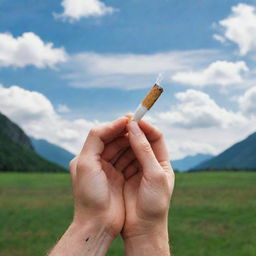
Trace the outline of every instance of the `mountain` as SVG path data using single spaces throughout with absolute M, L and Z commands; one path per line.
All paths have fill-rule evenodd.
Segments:
M 256 171 L 256 131 L 244 140 L 235 144 L 226 150 L 222 153 L 211 159 L 200 164 L 193 168 L 193 169 L 197 170 L 210 169 L 214 169 L 218 170 L 223 169 L 255 169 Z
M 28 136 L 23 132 L 21 128 L 11 121 L 5 116 L 0 113 L 0 171 L 21 172 L 60 172 L 65 171 L 65 169 L 40 157 L 34 150 L 30 140 Z
M 60 165 L 61 166 L 65 167 L 63 168 L 68 168 L 69 164 L 69 162 L 76 156 L 74 155 L 68 151 L 58 146 L 48 142 L 48 141 L 40 139 L 40 140 L 34 138 L 30 138 L 33 146 L 36 152 L 41 156 L 50 161 Z
M 30 140 L 19 126 L 9 120 L 7 117 L 0 113 L 0 131 L 4 131 L 5 135 L 12 139 L 12 141 L 19 144 L 28 149 L 34 150 Z
M 198 154 L 193 156 L 188 156 L 184 158 L 177 160 L 172 161 L 172 166 L 174 170 L 181 171 L 187 171 L 193 168 L 199 164 L 207 160 L 208 160 L 214 156 L 207 154 Z

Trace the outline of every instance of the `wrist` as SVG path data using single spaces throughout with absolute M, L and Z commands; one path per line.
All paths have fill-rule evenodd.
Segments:
M 138 219 L 131 221 L 126 221 L 122 232 L 122 236 L 124 240 L 135 237 L 145 236 L 150 235 L 148 234 L 154 235 L 159 233 L 168 235 L 168 216 L 158 221 L 150 219 L 152 220 L 140 219 L 139 221 Z
M 146 227 L 142 226 L 136 229 L 132 232 L 127 233 L 123 233 L 123 237 L 125 246 L 126 255 L 128 256 L 132 255 L 133 256 L 139 255 L 140 256 L 146 255 L 148 256 L 153 255 L 170 256 L 169 239 L 167 222 L 162 223 L 157 225 L 149 225 Z
M 87 215 L 83 214 L 83 216 L 81 216 L 75 215 L 73 220 L 69 227 L 71 227 L 76 230 L 80 230 L 80 231 L 85 233 L 90 231 L 94 233 L 108 234 L 106 235 L 113 240 L 115 239 L 117 235 L 113 231 L 111 223 L 107 220 L 109 219 L 104 216 L 100 215 L 96 216 Z
M 93 222 L 88 221 L 88 222 L 83 224 L 73 221 L 65 233 L 55 247 L 48 256 L 58 256 L 81 255 L 81 252 L 85 253 L 89 256 L 99 255 L 105 255 L 109 247 L 114 239 L 107 231 L 103 225 Z
M 108 225 L 105 223 L 96 219 L 92 220 L 84 221 L 83 222 L 75 220 L 71 223 L 68 230 L 72 230 L 72 233 L 79 234 L 84 237 L 85 240 L 88 239 L 88 242 L 93 236 L 95 240 L 100 239 L 102 238 L 100 237 L 105 237 L 104 241 L 110 241 L 110 244 L 115 238 L 115 237 L 112 233 Z
M 153 232 L 146 234 L 144 234 L 128 237 L 124 240 L 125 248 L 125 255 L 128 256 L 138 256 L 136 255 L 142 256 L 146 255 L 149 256 L 154 255 L 169 256 L 170 254 L 169 240 L 168 231 L 164 230 L 161 232 Z

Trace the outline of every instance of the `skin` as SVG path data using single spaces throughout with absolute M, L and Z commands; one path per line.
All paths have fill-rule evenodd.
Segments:
M 74 219 L 68 229 L 50 253 L 49 256 L 60 256 L 72 255 L 76 256 L 105 255 L 110 245 L 120 232 L 124 240 L 126 255 L 160 255 L 164 256 L 170 255 L 168 239 L 168 211 L 174 184 L 174 177 L 163 136 L 161 132 L 145 121 L 135 122 L 130 120 L 129 115 L 108 124 L 91 130 L 79 155 L 71 161 L 70 167 L 73 187 L 74 203 Z

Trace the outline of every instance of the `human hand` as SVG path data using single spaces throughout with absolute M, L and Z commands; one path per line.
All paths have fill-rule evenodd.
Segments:
M 109 124 L 98 127 L 90 131 L 82 150 L 78 157 L 73 160 L 70 165 L 73 184 L 73 190 L 75 205 L 74 218 L 74 222 L 81 223 L 91 220 L 99 225 L 104 226 L 106 230 L 113 238 L 119 234 L 123 226 L 125 214 L 123 195 L 123 191 L 124 179 L 122 173 L 118 172 L 113 165 L 121 151 L 129 146 L 129 142 L 126 134 L 126 127 L 128 120 L 125 116 Z
M 123 229 L 123 233 L 127 255 L 169 255 L 167 222 L 169 203 L 174 183 L 174 176 L 169 163 L 168 154 L 161 133 L 153 127 L 142 121 L 140 123 L 141 131 L 136 123 L 132 122 L 126 127 L 128 119 L 122 118 L 104 126 L 96 128 L 90 132 L 80 154 L 70 164 L 73 187 L 75 205 L 74 220 L 66 232 L 51 252 L 49 256 L 66 255 L 104 255 L 116 235 Z M 126 133 L 128 127 L 129 141 Z M 125 208 L 126 210 L 126 218 L 124 224 Z M 123 185 L 124 187 L 124 199 L 123 196 Z
M 126 133 L 126 127 L 128 119 L 124 117 L 106 125 L 95 128 L 90 131 L 82 150 L 78 156 L 71 161 L 70 167 L 73 186 L 73 192 L 75 208 L 73 222 L 49 255 L 51 256 L 86 255 L 105 255 L 108 248 L 114 239 L 120 232 L 124 224 L 125 212 L 123 196 L 123 191 L 124 179 L 123 175 L 114 168 L 113 164 L 123 150 L 128 147 L 129 143 Z
M 124 189 L 124 193 L 126 216 L 124 227 L 122 233 L 126 246 L 126 251 L 127 255 L 154 255 L 169 255 L 168 234 L 168 214 L 169 204 L 174 186 L 174 173 L 171 167 L 168 152 L 161 132 L 151 125 L 144 121 L 140 121 L 138 126 L 137 122 L 131 121 L 128 125 L 129 140 L 131 148 L 121 155 L 114 165 L 118 170 L 122 171 L 126 179 Z

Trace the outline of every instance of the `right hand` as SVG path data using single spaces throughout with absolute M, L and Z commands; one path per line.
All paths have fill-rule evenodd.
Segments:
M 124 240 L 131 239 L 141 236 L 152 236 L 161 233 L 168 238 L 168 213 L 170 201 L 174 186 L 174 173 L 171 167 L 168 153 L 162 133 L 157 129 L 145 121 L 136 122 L 130 121 L 127 126 L 129 137 L 129 141 L 131 149 L 118 159 L 115 165 L 117 169 L 123 172 L 126 179 L 124 187 L 124 194 L 126 213 L 125 221 L 122 233 Z M 127 160 L 132 161 L 127 165 Z

